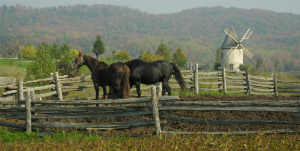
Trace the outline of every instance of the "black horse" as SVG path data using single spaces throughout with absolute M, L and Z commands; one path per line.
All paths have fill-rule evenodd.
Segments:
M 180 71 L 175 64 L 167 62 L 168 61 L 163 60 L 159 60 L 152 62 L 145 62 L 141 60 L 137 59 L 126 62 L 125 64 L 129 67 L 130 71 L 130 88 L 134 85 L 136 86 L 138 97 L 141 97 L 140 84 L 145 84 L 149 85 L 150 84 L 154 84 L 158 82 L 162 82 L 162 95 L 164 95 L 166 91 L 170 97 L 171 93 L 171 89 L 168 83 L 169 80 L 173 73 L 175 76 L 175 78 L 179 84 L 182 89 L 185 89 L 185 82 L 180 72 Z
M 129 80 L 130 72 L 129 67 L 122 63 L 114 63 L 109 66 L 104 62 L 100 62 L 96 59 L 92 57 L 85 55 L 81 52 L 79 50 L 79 54 L 78 57 L 74 60 L 72 65 L 71 67 L 72 69 L 76 68 L 80 68 L 81 66 L 85 65 L 89 68 L 92 73 L 91 77 L 94 84 L 94 86 L 96 93 L 96 100 L 100 99 L 99 98 L 99 86 L 101 86 L 103 90 L 103 98 L 107 99 L 106 88 L 106 86 L 109 86 L 117 93 L 118 97 L 123 98 L 129 98 L 129 93 L 130 89 Z

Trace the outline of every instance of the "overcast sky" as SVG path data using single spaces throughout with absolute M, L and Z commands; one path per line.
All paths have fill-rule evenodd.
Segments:
M 285 12 L 289 13 L 300 14 L 300 10 L 299 8 L 300 4 L 300 0 L 0 0 L 0 5 L 6 4 L 7 6 L 19 4 L 29 7 L 29 6 L 41 8 L 44 7 L 57 6 L 61 5 L 63 6 L 81 4 L 93 5 L 94 4 L 110 4 L 120 6 L 127 6 L 127 7 L 141 10 L 143 12 L 158 14 L 165 13 L 165 14 L 179 12 L 183 10 L 195 8 L 200 7 L 206 7 L 206 6 L 210 7 L 219 6 L 228 7 L 247 8 L 245 9 L 257 8 L 267 10 L 271 10 L 277 12 Z

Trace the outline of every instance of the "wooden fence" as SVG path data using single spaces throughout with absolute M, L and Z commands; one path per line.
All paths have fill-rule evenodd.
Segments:
M 17 124 L 5 122 L 0 122 L 0 125 L 17 128 L 24 129 L 30 134 L 33 128 L 53 128 L 76 129 L 120 129 L 136 127 L 155 126 L 156 134 L 160 134 L 160 124 L 167 121 L 160 121 L 158 114 L 158 101 L 179 100 L 179 96 L 172 96 L 158 97 L 161 90 L 160 87 L 157 92 L 154 85 L 151 90 L 152 97 L 146 98 L 113 99 L 103 100 L 63 100 L 59 101 L 55 100 L 36 100 L 35 92 L 31 89 L 26 90 L 26 100 L 21 100 L 17 103 L 25 104 L 25 107 L 0 107 L 0 117 L 12 119 L 25 120 L 25 124 Z M 115 123 L 82 123 L 60 122 L 37 122 L 38 119 L 74 119 L 87 118 L 110 117 L 142 116 L 148 116 L 153 114 L 153 120 L 141 121 L 113 122 Z M 95 104 L 116 105 L 120 106 L 90 106 Z M 64 107 L 56 107 L 59 106 L 64 105 Z M 39 106 L 35 105 L 39 104 Z
M 294 125 L 300 125 L 300 122 L 288 121 L 252 120 L 212 120 L 192 118 L 175 116 L 171 115 L 167 115 L 167 111 L 180 111 L 200 111 L 198 112 L 207 111 L 238 111 L 261 112 L 283 112 L 292 113 L 291 116 L 294 117 L 300 117 L 299 107 L 300 105 L 300 100 L 293 100 L 271 101 L 264 101 L 260 100 L 258 101 L 252 100 L 254 101 L 159 101 L 159 107 L 160 119 L 166 121 L 173 121 L 193 123 L 208 125 L 221 125 L 252 124 L 271 124 Z M 262 132 L 260 131 L 238 131 L 236 132 L 197 132 L 197 134 L 215 134 L 215 135 L 222 134 L 232 134 L 239 135 L 252 134 Z M 297 130 L 287 129 L 278 129 L 280 130 L 275 130 L 263 131 L 266 133 L 272 133 L 276 132 L 280 133 L 293 132 L 297 132 Z M 195 132 L 181 132 L 167 131 L 162 127 L 162 132 L 165 134 L 196 134 Z

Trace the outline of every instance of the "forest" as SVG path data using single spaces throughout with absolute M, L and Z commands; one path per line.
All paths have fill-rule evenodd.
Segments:
M 17 39 L 24 45 L 29 42 L 36 47 L 42 42 L 51 44 L 55 41 L 59 46 L 66 42 L 71 48 L 85 52 L 91 52 L 93 44 L 97 34 L 100 35 L 105 46 L 105 51 L 104 56 L 109 56 L 113 51 L 124 50 L 129 50 L 131 57 L 136 58 L 145 51 L 155 53 L 159 45 L 163 43 L 171 49 L 170 53 L 174 53 L 179 46 L 186 56 L 189 62 L 203 64 L 207 63 L 210 69 L 214 68 L 216 52 L 217 48 L 221 46 L 226 36 L 223 29 L 233 27 L 240 39 L 249 27 L 253 32 L 249 39 L 243 41 L 243 45 L 254 55 L 251 60 L 244 54 L 244 64 L 250 63 L 253 68 L 258 60 L 262 61 L 261 66 L 261 70 L 265 72 L 276 71 L 288 71 L 300 69 L 298 60 L 300 56 L 298 49 L 300 40 L 300 15 L 288 13 L 279 13 L 267 10 L 253 9 L 246 9 L 218 7 L 204 7 L 185 10 L 177 13 L 167 14 L 150 14 L 142 12 L 139 10 L 122 6 L 106 5 L 77 5 L 39 8 L 28 7 L 17 4 L 16 6 L 8 6 L 4 5 L 0 7 L 0 54 L 4 55 L 7 50 L 3 44 L 9 39 Z

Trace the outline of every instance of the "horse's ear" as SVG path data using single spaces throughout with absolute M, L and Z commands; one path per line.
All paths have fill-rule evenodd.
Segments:
M 78 51 L 80 56 L 83 54 L 81 51 Z

